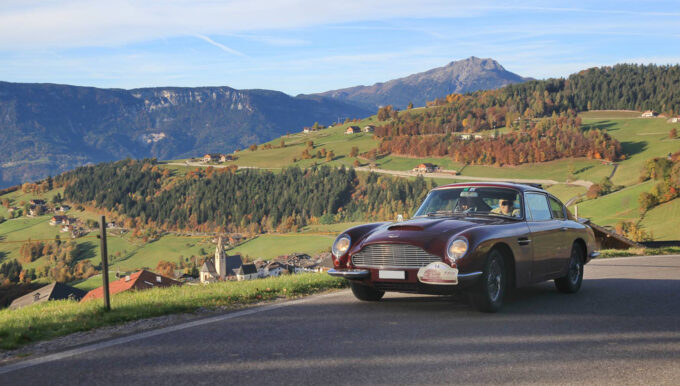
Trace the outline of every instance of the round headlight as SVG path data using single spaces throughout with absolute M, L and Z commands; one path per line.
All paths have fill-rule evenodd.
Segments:
M 335 241 L 332 248 L 333 255 L 337 257 L 343 256 L 349 249 L 351 244 L 351 238 L 347 235 L 340 235 Z
M 447 248 L 447 256 L 449 260 L 454 261 L 464 256 L 468 249 L 468 240 L 462 237 L 458 237 L 450 241 Z

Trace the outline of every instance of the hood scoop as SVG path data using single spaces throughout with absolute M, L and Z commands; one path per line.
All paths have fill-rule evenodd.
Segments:
M 389 227 L 388 228 L 389 231 L 422 231 L 425 229 L 421 226 L 413 225 L 394 225 Z

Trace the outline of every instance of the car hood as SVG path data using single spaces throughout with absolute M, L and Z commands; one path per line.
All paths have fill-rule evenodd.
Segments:
M 411 244 L 419 246 L 424 249 L 441 256 L 443 249 L 437 253 L 439 244 L 445 244 L 453 236 L 467 230 L 492 223 L 498 223 L 499 221 L 494 219 L 449 218 L 436 217 L 438 218 L 419 218 L 406 221 L 387 224 L 378 227 L 367 234 L 355 247 L 355 252 L 367 245 L 382 243 L 396 243 Z

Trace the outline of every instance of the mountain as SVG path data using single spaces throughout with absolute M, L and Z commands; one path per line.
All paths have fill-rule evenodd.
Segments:
M 104 89 L 51 84 L 29 84 L 0 82 L 0 188 L 23 182 L 44 178 L 86 163 L 121 159 L 126 157 L 137 158 L 153 157 L 168 159 L 195 156 L 208 152 L 228 152 L 256 143 L 264 142 L 314 123 L 329 124 L 338 116 L 363 117 L 374 112 L 356 105 L 315 95 L 292 97 L 281 92 L 265 90 L 240 90 L 224 87 L 117 89 Z
M 360 106 L 369 108 L 374 111 L 381 106 L 392 105 L 402 110 L 411 102 L 416 106 L 424 106 L 426 102 L 454 93 L 460 93 L 499 88 L 511 83 L 519 83 L 532 79 L 522 77 L 506 70 L 496 60 L 471 57 L 467 59 L 452 62 L 445 66 L 432 69 L 428 71 L 368 86 L 359 86 L 324 92 L 317 95 L 354 103 Z

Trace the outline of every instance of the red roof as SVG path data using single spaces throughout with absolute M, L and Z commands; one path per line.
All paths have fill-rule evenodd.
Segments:
M 165 287 L 175 285 L 181 285 L 182 283 L 146 270 L 142 270 L 109 283 L 109 293 L 111 295 L 130 290 L 141 290 L 156 287 Z M 81 301 L 82 302 L 93 299 L 100 299 L 104 297 L 103 286 L 102 286 L 88 292 Z

